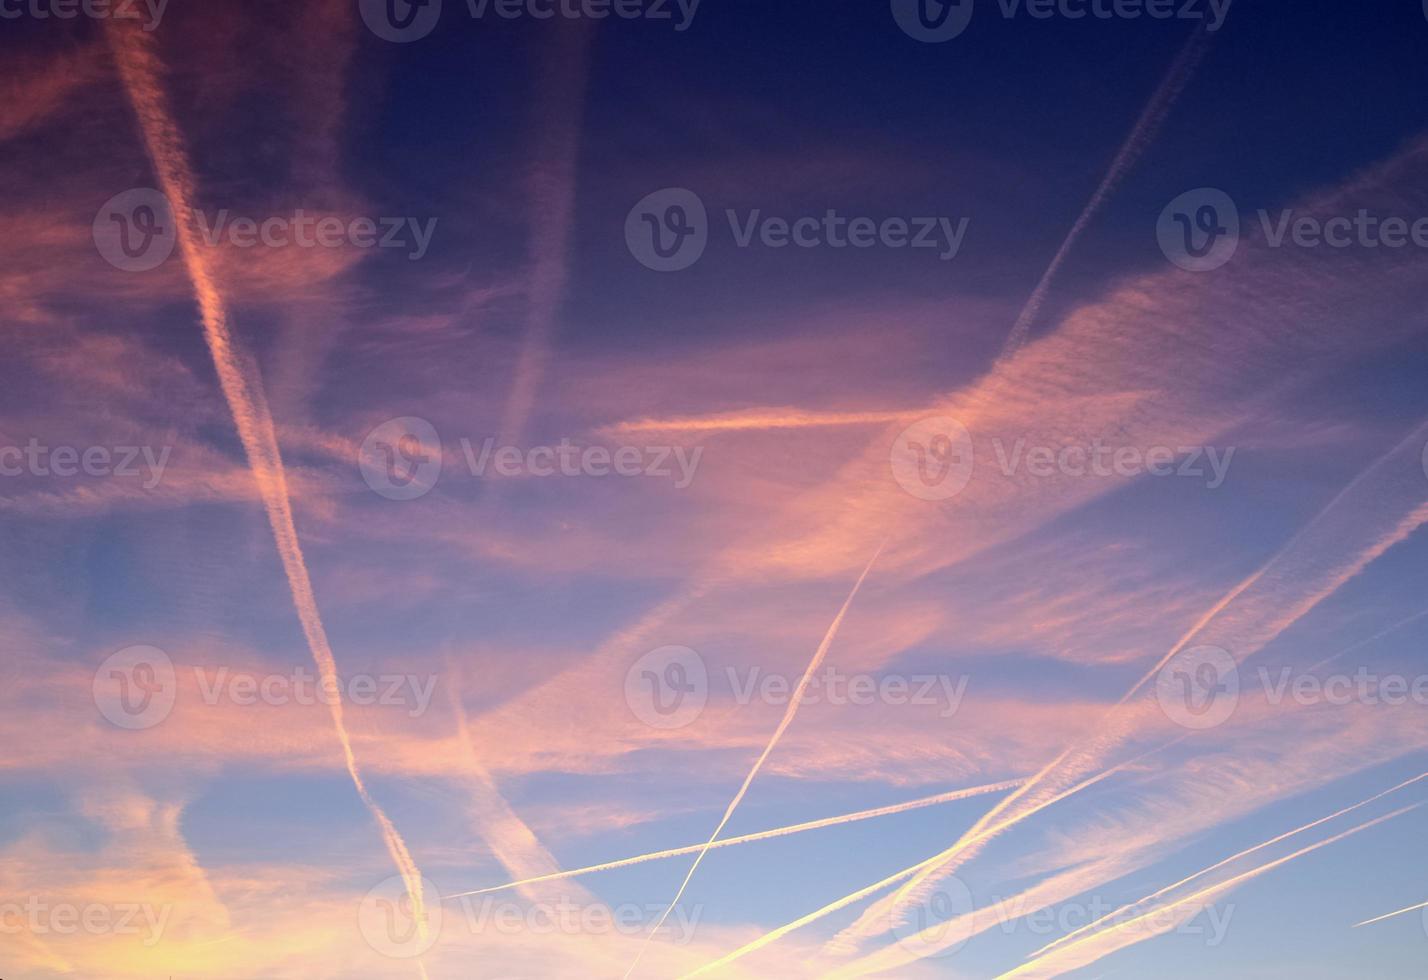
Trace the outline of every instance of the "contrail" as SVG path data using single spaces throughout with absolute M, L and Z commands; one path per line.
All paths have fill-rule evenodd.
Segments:
M 1372 918 L 1355 924 L 1352 928 L 1357 928 L 1363 926 L 1376 923 L 1400 915 L 1426 908 L 1428 908 L 1428 901 L 1412 906 Z
M 1309 674 L 1315 672 L 1320 668 L 1348 654 L 1374 643 L 1406 626 L 1423 618 L 1428 615 L 1428 608 L 1402 619 L 1359 642 L 1320 661 L 1308 669 Z
M 1021 779 L 967 788 L 929 796 L 907 802 L 830 817 L 719 840 L 707 845 L 697 844 L 659 851 L 575 869 L 570 869 L 493 886 L 444 896 L 444 901 L 516 888 L 547 881 L 577 876 L 625 867 L 650 861 L 696 853 L 706 846 L 713 849 L 759 841 L 906 812 L 991 793 L 1013 789 L 1021 784 Z
M 1069 791 L 1030 804 L 1024 809 L 1003 818 L 1004 813 L 1033 790 L 1077 751 L 1080 746 L 1072 745 L 999 804 L 943 852 L 829 904 L 789 924 L 777 928 L 688 976 L 724 965 L 765 946 L 784 935 L 873 894 L 890 885 L 905 882 L 894 895 L 878 901 L 828 944 L 831 949 L 864 932 L 872 921 L 883 921 L 888 913 L 907 903 L 909 893 L 978 843 L 992 837 L 1051 806 L 1070 795 Z M 1268 562 L 1214 605 L 1172 649 L 1179 650 L 1303 538 L 1304 534 L 1386 461 L 1411 444 L 1428 426 L 1422 426 L 1360 473 Z M 1288 622 L 1277 624 L 1277 633 L 1299 618 L 1428 518 L 1428 507 L 1420 506 L 1390 532 L 1356 555 L 1347 566 L 1338 567 L 1331 581 L 1295 607 Z M 1112 732 L 1099 738 L 1090 748 L 1104 750 L 1122 739 L 1118 733 Z M 1150 671 L 1131 690 L 1110 713 L 1123 706 L 1155 671 Z M 1075 787 L 1080 788 L 1095 780 L 1090 780 Z
M 1157 663 L 1150 668 L 1107 712 L 1108 718 L 1124 707 L 1160 670 L 1236 600 L 1300 545 L 1308 535 L 1322 524 L 1330 513 L 1388 461 L 1401 452 L 1417 446 L 1428 432 L 1428 423 L 1417 427 L 1392 448 L 1382 454 L 1360 472 L 1260 567 L 1229 591 L 1198 619 Z M 1078 751 L 1086 751 L 1082 745 L 1073 743 L 1017 790 L 999 803 L 963 836 L 943 853 L 949 863 L 964 850 L 963 844 L 1031 793 Z M 913 892 L 941 869 L 933 865 L 917 873 L 883 904 L 896 908 L 907 903 Z M 1395 533 L 1361 554 L 1352 568 L 1357 569 L 1378 556 L 1387 546 L 1408 532 L 1401 526 Z M 877 908 L 869 910 L 839 936 L 840 941 L 848 932 L 859 936 L 868 922 L 880 919 L 884 907 L 881 903 Z M 1291 622 L 1298 619 L 1350 576 L 1341 576 L 1325 592 L 1312 597 L 1292 614 Z M 1001 823 L 1000 827 L 1009 827 L 1051 805 L 1044 802 L 1030 804 L 1028 808 Z M 1113 729 L 1098 740 L 1101 755 L 1121 740 L 1120 732 Z M 1409 519 L 1410 530 L 1428 516 L 1421 509 Z
M 675 431 L 694 432 L 714 432 L 795 428 L 851 426 L 881 424 L 920 418 L 926 415 L 925 410 L 841 411 L 824 411 L 785 407 L 733 411 L 706 415 L 648 418 L 618 423 L 604 430 L 613 434 Z
M 1139 900 L 1125 905 L 1089 924 L 1069 933 L 1031 954 L 1029 958 L 1034 958 L 1065 945 L 1081 934 L 1095 930 L 1100 924 L 1121 914 L 1129 909 L 1140 906 L 1240 859 L 1375 802 L 1392 793 L 1428 778 L 1427 772 L 1401 782 L 1369 798 L 1289 831 L 1262 843 L 1241 851 L 1221 861 L 1161 889 Z
M 783 926 L 777 928 L 720 958 L 683 975 L 679 980 L 685 980 L 725 966 L 772 943 L 790 932 L 859 901 L 943 859 L 943 855 L 939 853 L 912 867 L 900 871 Z M 1114 773 L 1133 764 L 1151 753 L 1146 754 L 1099 773 L 1064 791 L 1050 802 L 1056 802 L 1097 784 Z M 989 838 L 1000 826 L 983 835 Z M 1168 746 L 1162 746 L 1152 751 L 1159 751 Z
M 1201 60 L 1212 35 L 1201 25 L 1187 40 L 1136 121 L 1096 189 L 1071 228 L 1023 306 L 998 355 L 998 362 L 1016 352 L 1024 343 L 1057 273 L 1077 241 L 1152 141 Z M 851 425 L 919 418 L 919 412 L 813 412 L 791 409 L 782 412 L 736 413 L 715 416 L 641 420 L 612 426 L 611 431 L 626 432 L 673 429 L 695 431 L 715 431 L 763 428 Z
M 446 686 L 464 756 L 471 771 L 468 787 L 474 808 L 472 823 L 489 845 L 492 853 L 509 874 L 529 878 L 515 884 L 521 887 L 552 878 L 565 877 L 557 862 L 531 829 L 516 813 L 499 791 L 495 780 L 476 752 L 461 694 L 462 684 L 460 666 L 448 658 L 447 669 L 449 680 Z M 535 893 L 522 891 L 535 898 Z
M 531 200 L 531 269 L 528 282 L 526 334 L 514 370 L 512 384 L 499 426 L 499 442 L 507 446 L 520 440 L 549 357 L 550 340 L 563 301 L 568 274 L 567 255 L 572 231 L 578 158 L 592 28 L 586 23 L 563 24 L 556 34 L 550 62 L 540 74 L 538 104 L 541 122 L 530 184 Z
M 998 360 L 1004 359 L 1017 351 L 1023 344 L 1051 286 L 1053 280 L 1075 243 L 1156 135 L 1176 100 L 1185 87 L 1203 55 L 1211 36 L 1202 22 L 1182 48 L 1165 77 L 1145 107 L 1096 190 L 1078 217 L 1023 307 L 1006 340 Z
M 670 912 L 678 903 L 699 865 L 733 814 L 763 765 L 793 720 L 814 674 L 823 661 L 852 603 L 883 549 L 883 544 L 879 544 L 852 588 L 848 596 L 827 630 L 794 691 L 779 723 L 761 754 L 757 759 L 708 840 L 701 848 L 674 897 L 645 937 L 634 960 L 623 976 L 627 979 L 638 965 L 653 935 L 658 932 Z
M 1258 569 L 1224 597 L 1203 616 L 1158 663 L 1154 665 L 1118 703 L 1118 707 L 1124 704 L 1146 684 L 1208 624 L 1245 591 L 1261 579 L 1272 567 L 1295 549 L 1311 531 L 1317 528 L 1336 507 L 1371 476 L 1377 472 L 1383 464 L 1402 451 L 1419 445 L 1428 433 L 1428 422 L 1416 427 L 1398 443 L 1383 453 L 1361 471 Z
M 1290 861 L 1423 806 L 1419 803 L 1395 811 L 1357 826 L 1287 855 L 1176 900 L 1167 906 L 1146 912 L 1064 946 L 1051 955 L 1063 955 L 1074 948 L 1129 928 L 1151 916 L 1163 916 L 1167 910 L 1190 904 L 1213 894 L 1221 892 L 1259 876 Z M 1040 956 L 998 976 L 995 980 L 1007 980 L 1041 968 L 1056 971 L 1052 975 L 1058 975 L 1065 970 L 1041 962 L 1047 956 Z M 1124 946 L 1118 946 L 1074 966 L 1068 965 L 1065 969 L 1078 968 Z
M 1025 304 L 1004 343 L 997 360 L 1002 361 L 1021 347 L 1043 302 L 1055 275 L 1079 237 L 1153 138 L 1202 57 L 1208 38 L 1202 24 L 1181 49 L 1166 76 L 1152 96 L 1117 154 L 1104 178 L 1076 221 Z M 899 899 L 935 869 L 933 864 L 921 875 L 900 889 Z M 1015 799 L 1031 788 L 1028 783 L 992 811 L 999 814 Z
M 152 48 L 152 35 L 110 21 L 107 35 L 129 100 L 137 116 L 147 150 L 173 214 L 181 255 L 199 304 L 204 332 L 222 389 L 263 500 L 302 629 L 324 685 L 339 689 L 335 662 L 318 609 L 294 523 L 285 474 L 272 419 L 255 366 L 247 364 L 234 345 L 221 292 L 211 272 L 194 225 L 195 182 L 181 135 L 171 113 L 159 80 L 163 68 Z M 340 699 L 331 699 L 329 707 L 349 775 L 361 799 L 378 824 L 388 850 L 403 879 L 421 936 L 427 933 L 421 873 L 396 828 L 368 792 L 355 758 Z

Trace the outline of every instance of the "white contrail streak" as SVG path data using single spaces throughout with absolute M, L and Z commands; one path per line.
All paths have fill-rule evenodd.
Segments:
M 744 410 L 697 416 L 683 416 L 663 418 L 647 418 L 619 423 L 605 428 L 605 432 L 622 435 L 655 432 L 721 432 L 755 430 L 853 426 L 885 424 L 897 421 L 911 421 L 925 416 L 925 410 L 846 411 L 824 411 L 784 407 Z
M 685 980 L 728 965 L 737 960 L 768 945 L 791 932 L 878 892 L 943 859 L 943 855 L 939 853 L 916 865 L 898 872 L 825 906 L 794 921 L 764 934 L 726 955 L 682 976 L 680 980 Z M 1088 788 L 1140 760 L 1142 756 L 1099 773 L 1064 791 L 1049 802 L 1054 803 Z M 982 837 L 989 837 L 1002 828 L 995 827 L 984 833 Z M 1151 751 L 1160 751 L 1166 745 Z
M 1096 190 L 1076 220 L 1022 309 L 1004 344 L 999 360 L 1016 352 L 1024 343 L 1057 273 L 1076 242 L 1153 139 L 1202 57 L 1210 36 L 1202 24 L 1192 35 L 1180 51 L 1167 74 L 1141 113 Z
M 1428 908 L 1428 902 L 1425 902 L 1382 915 L 1357 923 L 1352 927 L 1355 928 L 1376 923 L 1391 918 L 1417 910 Z
M 1120 915 L 1127 910 L 1141 906 L 1169 892 L 1245 857 L 1368 805 L 1392 793 L 1428 778 L 1428 773 L 1424 773 L 1399 783 L 1373 796 L 1331 814 L 1295 828 L 1271 839 L 1236 853 L 1209 867 L 1195 873 L 1134 902 L 1126 904 L 1112 912 L 1050 943 L 1033 953 L 1029 958 L 1034 958 L 1063 946 L 1085 933 L 1093 931 L 1104 922 Z
M 753 765 L 707 842 L 702 846 L 673 899 L 647 934 L 634 960 L 624 975 L 627 979 L 638 964 L 652 936 L 658 932 L 670 912 L 678 903 L 699 865 L 730 819 L 747 792 L 751 784 L 793 720 L 815 673 L 823 661 L 851 605 L 882 551 L 884 545 L 880 544 L 854 584 L 848 596 L 827 630 L 794 691 L 779 723 L 762 752 Z
M 229 329 L 223 296 L 211 270 L 194 223 L 196 187 L 184 143 L 161 86 L 161 63 L 152 49 L 153 36 L 111 20 L 107 34 L 128 97 L 138 119 L 147 150 L 173 214 L 181 256 L 197 297 L 205 336 L 221 386 L 263 501 L 302 629 L 324 685 L 340 690 L 335 662 L 318 609 L 294 523 L 285 474 L 273 422 L 256 369 L 236 349 Z M 361 799 L 378 824 L 388 850 L 403 879 L 420 933 L 427 934 L 421 873 L 397 829 L 369 793 L 357 763 L 339 699 L 332 699 L 328 705 L 349 775 Z
M 902 883 L 896 893 L 878 901 L 828 944 L 835 949 L 854 936 L 862 936 L 874 921 L 880 922 L 908 901 L 912 891 L 937 874 L 946 872 L 953 862 L 974 852 L 975 846 L 1064 799 L 1070 792 L 1063 792 L 1046 799 L 1033 798 L 1016 811 L 1011 808 L 1027 797 L 1079 750 L 1101 759 L 1110 748 L 1124 740 L 1125 734 L 1113 731 L 1099 737 L 1089 748 L 1073 744 L 993 809 L 943 852 L 830 903 L 799 919 L 771 931 L 687 976 L 691 976 L 725 965 L 763 947 L 782 936 L 874 894 L 892 884 Z M 1393 545 L 1428 520 L 1428 506 L 1419 505 L 1387 533 L 1354 555 L 1350 561 L 1334 565 L 1332 576 L 1295 604 L 1285 620 L 1272 623 L 1275 636 L 1306 614 Z M 1178 652 L 1237 598 L 1298 545 L 1310 529 L 1321 524 L 1328 513 L 1397 454 L 1412 446 L 1428 426 L 1421 426 L 1359 474 L 1320 512 L 1263 566 L 1214 605 L 1171 649 Z M 1154 673 L 1152 669 L 1107 714 L 1113 716 Z M 1062 775 L 1072 779 L 1075 771 Z M 1042 792 L 1055 792 L 1053 785 Z M 1169 661 L 1169 654 L 1157 666 Z
M 1062 947 L 1053 953 L 1040 956 L 998 976 L 995 980 L 1006 980 L 1038 971 L 1038 976 L 1056 976 L 1070 969 L 1079 968 L 1128 945 L 1160 933 L 1153 932 L 1098 953 L 1092 950 L 1092 958 L 1069 964 L 1062 968 L 1041 962 L 1049 957 L 1064 957 L 1070 950 L 1129 929 L 1151 916 L 1163 917 L 1166 912 L 1177 907 L 1186 906 L 1257 877 L 1295 859 L 1421 807 L 1421 803 L 1397 810 L 1349 829 L 1338 834 L 1218 883 L 1210 885 L 1160 908 L 1155 909 L 1121 922 Z
M 1424 610 L 1401 619 L 1369 637 L 1320 661 L 1308 669 L 1307 673 L 1315 673 L 1322 667 L 1344 656 L 1370 645 L 1408 625 L 1421 619 L 1428 615 L 1428 610 Z
M 1106 718 L 1108 723 L 1166 664 L 1250 588 L 1299 547 L 1312 532 L 1321 526 L 1342 502 L 1400 453 L 1414 449 L 1428 433 L 1428 424 L 1419 426 L 1362 470 L 1276 552 L 1267 561 L 1210 607 L 1150 669 L 1107 711 Z M 1000 802 L 958 841 L 946 849 L 944 866 L 927 866 L 906 881 L 886 902 L 895 908 L 907 904 L 914 892 L 965 851 L 965 842 L 979 835 L 991 822 L 1001 819 L 1000 827 L 1007 828 L 1050 805 L 1046 802 L 1034 802 L 1034 791 L 1078 752 L 1091 751 L 1074 742 L 1015 792 Z M 1304 600 L 1291 611 L 1289 621 L 1279 625 L 1279 632 L 1296 621 L 1390 546 L 1428 518 L 1428 513 L 1421 507 L 1389 535 L 1359 554 L 1347 573 L 1341 572 L 1329 585 Z M 1111 725 L 1092 747 L 1092 756 L 1102 757 L 1123 740 L 1124 734 Z M 846 942 L 845 934 L 861 935 L 869 922 L 882 919 L 882 906 L 869 910 L 837 938 Z M 1033 797 L 1021 810 L 1002 820 L 1002 816 L 1026 797 Z
M 714 849 L 760 841 L 902 813 L 986 794 L 1014 789 L 1021 784 L 1021 779 L 967 788 L 929 796 L 910 801 L 718 840 L 709 845 L 697 844 L 663 850 L 575 869 L 570 869 L 479 889 L 444 896 L 444 901 L 527 886 L 542 882 L 616 869 L 646 862 L 695 853 L 706 847 Z

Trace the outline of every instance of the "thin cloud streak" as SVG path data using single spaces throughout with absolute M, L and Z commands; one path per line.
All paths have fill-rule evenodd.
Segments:
M 1036 957 L 1065 945 L 1084 933 L 1095 931 L 1102 923 L 1128 910 L 1142 905 L 1247 856 L 1359 809 L 1402 789 L 1428 778 L 1427 772 L 1401 782 L 1375 795 L 1232 855 L 1215 864 L 1160 889 L 1134 902 L 1129 903 L 1104 916 L 1041 948 L 1031 955 Z
M 1395 458 L 1414 449 L 1428 430 L 1428 426 L 1420 426 L 1363 470 L 1282 547 L 1268 561 L 1214 604 L 1148 672 L 1108 711 L 1104 722 L 1109 732 L 1098 737 L 1090 747 L 1074 742 L 1018 790 L 1000 803 L 945 853 L 946 866 L 930 867 L 916 874 L 887 901 L 867 910 L 862 917 L 840 935 L 840 939 L 868 935 L 873 923 L 880 923 L 884 915 L 915 900 L 915 891 L 926 886 L 936 874 L 952 870 L 964 849 L 964 842 L 983 831 L 986 826 L 1035 792 L 1037 788 L 1080 752 L 1084 758 L 1079 767 L 1063 775 L 1070 779 L 1108 754 L 1131 734 L 1123 724 L 1114 724 L 1117 715 L 1158 671 L 1281 562 L 1301 548 L 1311 532 L 1321 528 L 1327 516 Z M 1392 546 L 1428 520 L 1428 509 L 1420 505 L 1387 534 L 1345 564 L 1336 566 L 1325 584 L 1303 596 L 1271 629 L 1271 637 L 1282 632 Z M 1045 808 L 1050 802 L 1036 802 L 1034 798 L 1027 806 L 1000 825 L 1008 828 Z M 1239 659 L 1243 660 L 1255 651 L 1247 650 Z M 1255 648 L 1262 649 L 1266 639 Z
M 627 979 L 637 966 L 650 940 L 661 928 L 670 912 L 678 903 L 699 865 L 732 816 L 767 759 L 795 717 L 814 675 L 824 659 L 849 609 L 882 551 L 881 543 L 868 561 L 842 606 L 829 626 L 793 693 L 778 726 L 752 767 L 705 845 L 701 848 L 673 899 L 661 914 L 655 925 L 647 934 L 634 961 L 624 975 Z
M 993 823 L 1071 757 L 1079 746 L 1073 745 L 977 822 L 975 826 L 944 851 L 829 904 L 789 924 L 777 928 L 689 976 L 727 964 L 765 946 L 793 930 L 813 922 L 901 881 L 906 883 L 893 895 L 872 905 L 853 924 L 835 936 L 828 946 L 833 951 L 845 950 L 852 941 L 871 934 L 911 900 L 913 889 L 925 886 L 933 876 L 954 870 L 959 859 L 973 856 L 975 846 L 1066 798 L 1068 791 L 1038 802 Z M 1348 562 L 1334 566 L 1329 581 L 1298 602 L 1291 612 L 1271 625 L 1271 635 L 1278 635 L 1392 546 L 1428 520 L 1428 506 L 1420 505 L 1383 536 Z M 1407 447 L 1415 436 L 1411 435 L 1392 450 L 1377 459 L 1330 502 L 1325 511 L 1339 504 L 1351 489 L 1361 486 L 1367 474 L 1375 471 Z M 1121 732 L 1101 737 L 1093 748 L 1101 749 L 1076 771 L 1082 771 L 1120 743 L 1128 733 Z M 1192 636 L 1216 617 L 1208 616 L 1187 636 Z M 1213 607 L 1217 616 L 1229 605 L 1223 599 Z M 1243 583 L 1229 593 L 1238 598 L 1248 586 Z M 1282 547 L 1274 560 L 1282 560 L 1288 549 Z M 1075 788 L 1097 781 L 1109 772 L 1105 772 Z M 1317 526 L 1324 513 L 1320 512 L 1309 524 Z M 1123 707 L 1128 697 L 1110 711 L 1111 715 Z M 1265 568 L 1250 578 L 1261 577 Z M 1184 638 L 1176 647 L 1184 647 Z M 1292 540 L 1300 542 L 1302 534 Z
M 1078 940 L 1052 953 L 1044 955 L 999 975 L 995 980 L 1008 980 L 1015 977 L 1049 978 L 1089 964 L 1119 950 L 1170 930 L 1175 924 L 1161 922 L 1149 936 L 1143 933 L 1125 938 L 1123 942 L 1106 944 L 1105 941 L 1155 915 L 1163 917 L 1165 912 L 1219 894 L 1298 858 L 1419 808 L 1425 804 L 1420 803 L 1405 807 L 1356 826 L 1324 840 L 1176 900 L 1168 906 L 1145 913 Z M 1098 941 L 1103 940 L 1103 947 L 1084 950 L 1079 959 L 1067 957 L 1072 950 Z M 1072 960 L 1064 965 L 1047 961 L 1059 958 Z M 1191 915 L 1198 913 L 1198 908 L 1189 909 Z
M 567 870 L 480 889 L 447 895 L 444 900 L 491 893 L 538 883 L 620 868 L 651 861 L 699 852 L 704 849 L 715 849 L 765 840 L 902 813 L 991 793 L 1013 789 L 1021 784 L 1021 780 L 1010 780 L 937 794 L 902 803 L 819 819 L 715 841 L 659 851 L 575 869 Z
M 680 980 L 686 980 L 729 965 L 738 960 L 771 944 L 785 935 L 883 890 L 941 859 L 940 853 L 913 867 L 897 872 L 798 919 L 768 932 L 739 948 L 684 975 Z M 1099 783 L 1121 769 L 1133 765 L 1135 759 L 1098 774 L 1072 787 L 1056 797 L 1056 801 L 1069 797 Z
M 724 432 L 794 428 L 831 427 L 882 424 L 917 419 L 926 413 L 920 410 L 906 410 L 873 412 L 804 410 L 794 407 L 744 410 L 699 416 L 683 416 L 664 419 L 648 418 L 614 424 L 603 431 L 613 435 L 661 432 Z
M 494 779 L 479 757 L 470 730 L 467 714 L 461 699 L 461 675 L 459 665 L 449 660 L 447 692 L 456 719 L 462 754 L 472 775 L 467 787 L 472 797 L 474 829 L 488 842 L 494 856 L 510 874 L 525 876 L 525 880 L 515 883 L 528 896 L 534 898 L 539 894 L 529 887 L 537 882 L 570 876 L 558 870 L 559 864 L 533 831 L 517 814 L 501 794 Z
M 238 352 L 229 329 L 223 295 L 210 268 L 194 224 L 196 186 L 185 146 L 161 85 L 162 66 L 152 47 L 153 37 L 136 28 L 110 21 L 107 34 L 127 95 L 137 117 L 148 153 L 173 213 L 181 255 L 198 300 L 205 337 L 218 377 L 260 492 L 306 640 L 324 684 L 333 690 L 341 690 L 336 665 L 317 605 L 294 522 L 288 488 L 273 421 L 255 366 Z M 402 877 L 414 911 L 414 919 L 424 936 L 427 930 L 421 873 L 400 833 L 369 792 L 358 765 L 344 720 L 342 700 L 329 700 L 331 718 L 342 749 L 347 771 L 361 800 L 379 825 L 385 844 Z
M 589 55 L 593 29 L 587 21 L 561 23 L 556 46 L 539 77 L 543 95 L 537 107 L 540 132 L 531 184 L 531 268 L 527 289 L 528 314 L 524 341 L 514 369 L 513 382 L 499 427 L 501 444 L 519 443 L 549 358 L 550 341 L 564 297 L 568 273 L 567 263 L 572 227 Z
M 1352 928 L 1359 928 L 1359 927 L 1372 924 L 1417 910 L 1428 908 L 1428 902 L 1425 902 L 1372 918 L 1355 924 Z
M 1158 132 L 1178 97 L 1189 81 L 1204 54 L 1211 36 L 1202 22 L 1179 52 L 1169 71 L 1146 105 L 1096 190 L 1076 220 L 1019 314 L 1004 344 L 999 360 L 1014 354 L 1024 343 L 1057 273 L 1077 241 L 1120 183 L 1133 167 Z

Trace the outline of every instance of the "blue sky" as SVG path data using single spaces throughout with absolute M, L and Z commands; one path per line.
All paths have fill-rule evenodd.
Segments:
M 0 315 L 10 354 L 0 395 L 0 612 L 7 763 L 0 772 L 0 967 L 27 977 L 847 977 L 1416 976 L 1428 943 L 1420 839 L 1428 741 L 1422 576 L 1428 515 L 1426 17 L 1420 5 L 1193 3 L 1132 4 L 974 1 L 965 30 L 920 40 L 912 4 L 635 3 L 487 4 L 351 2 L 135 5 L 139 18 L 38 0 L 5 8 L 4 222 Z

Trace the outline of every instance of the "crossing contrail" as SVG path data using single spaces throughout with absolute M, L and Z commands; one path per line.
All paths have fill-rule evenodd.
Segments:
M 861 900 L 908 877 L 943 857 L 939 854 L 835 901 L 799 919 L 764 934 L 726 955 L 682 976 L 679 980 L 685 980 L 723 967 L 770 944 L 790 932 Z M 1059 794 L 1052 802 L 1058 801 L 1087 789 L 1139 760 L 1142 756 L 1096 774 Z M 993 828 L 986 837 L 999 828 Z
M 324 686 L 340 691 L 334 657 L 322 622 L 295 527 L 285 473 L 272 418 L 257 371 L 236 349 L 229 327 L 225 303 L 194 225 L 196 186 L 184 142 L 160 83 L 162 64 L 152 48 L 152 35 L 110 20 L 107 34 L 127 96 L 137 116 L 146 147 L 175 222 L 179 249 L 199 305 L 204 334 L 226 400 L 263 501 L 302 629 Z M 355 757 L 340 698 L 329 699 L 329 709 L 350 778 L 360 798 L 378 824 L 388 850 L 404 882 L 418 930 L 425 937 L 427 928 L 421 873 L 399 832 L 368 791 Z
M 1073 778 L 1077 764 L 1083 770 L 1123 741 L 1128 733 L 1111 725 L 1089 746 L 1074 742 L 1012 794 L 1000 802 L 973 827 L 943 852 L 943 864 L 922 866 L 893 895 L 875 904 L 833 940 L 843 944 L 851 937 L 867 935 L 872 923 L 883 921 L 888 912 L 907 905 L 915 892 L 965 854 L 970 841 L 978 838 L 996 820 L 999 828 L 1008 828 L 1048 807 L 1051 801 L 1036 802 L 1035 791 L 1061 769 L 1061 779 Z M 1107 720 L 1112 720 L 1155 675 L 1238 599 L 1302 546 L 1311 533 L 1321 528 L 1340 505 L 1398 455 L 1415 450 L 1428 434 L 1428 423 L 1419 426 L 1362 470 L 1263 564 L 1211 606 L 1151 668 L 1107 711 Z M 1299 601 L 1276 627 L 1280 633 L 1401 539 L 1428 519 L 1428 507 L 1420 505 L 1393 529 L 1361 551 L 1348 564 L 1337 567 L 1328 582 Z M 1014 808 L 1025 799 L 1020 811 Z
M 1010 780 L 937 794 L 905 802 L 718 840 L 707 846 L 713 849 L 766 840 L 833 826 L 837 826 L 902 813 L 986 794 L 1014 789 L 1021 784 L 1021 780 Z M 695 844 L 538 876 L 480 889 L 443 896 L 447 900 L 490 893 L 560 879 L 620 868 L 642 863 L 699 852 L 705 845 Z
M 793 720 L 815 673 L 824 660 L 845 616 L 884 547 L 880 544 L 857 579 L 845 601 L 829 626 L 794 691 L 778 725 L 737 792 L 707 842 L 701 847 L 674 898 L 664 910 L 652 929 L 647 933 L 634 960 L 624 976 L 628 978 L 638 964 L 652 936 L 658 932 L 670 912 L 678 903 L 699 865 L 739 805 L 761 768 Z
M 1070 950 L 1130 929 L 1151 916 L 1157 916 L 1163 924 L 1167 910 L 1189 905 L 1257 877 L 1290 861 L 1423 806 L 1421 803 L 1406 807 L 1367 822 L 1218 883 L 1210 885 L 1160 908 L 1156 908 L 1065 945 L 1051 953 L 1042 955 L 998 976 L 995 980 L 1008 980 L 1029 975 L 1051 977 L 1088 964 L 1130 943 L 1121 943 L 1099 952 L 1092 948 L 1082 955 L 1090 957 L 1060 966 L 1043 962 L 1050 957 L 1064 957 Z M 1150 938 L 1174 926 L 1163 925 L 1157 930 L 1154 926 L 1144 932 L 1140 938 Z
M 1249 855 L 1368 805 L 1392 793 L 1428 778 L 1428 772 L 1401 782 L 1373 796 L 1326 816 L 1300 826 L 1271 839 L 1241 851 L 1221 861 L 1161 889 L 1137 901 L 1129 903 L 1102 917 L 1050 943 L 1033 953 L 1030 957 L 1036 957 L 1065 945 L 1080 935 L 1094 930 L 1103 923 L 1120 915 L 1127 910 L 1140 906 Z

